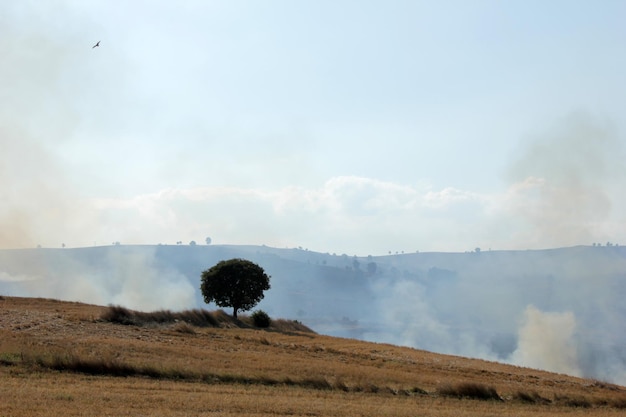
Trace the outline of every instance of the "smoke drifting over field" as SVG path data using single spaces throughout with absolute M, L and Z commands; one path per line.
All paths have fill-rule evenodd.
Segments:
M 159 264 L 155 256 L 156 246 L 137 251 L 126 251 L 122 249 L 110 251 L 104 250 L 89 251 L 79 250 L 65 250 L 3 251 L 4 265 L 10 265 L 9 270 L 22 270 L 23 274 L 4 271 L 0 274 L 0 283 L 5 285 L 4 294 L 10 294 L 78 301 L 102 305 L 112 304 L 126 306 L 145 311 L 161 309 L 183 309 L 195 305 L 194 293 L 195 289 L 182 273 L 163 264 Z
M 51 297 L 101 304 L 119 304 L 140 310 L 205 308 L 198 288 L 201 271 L 223 259 L 243 257 L 261 265 L 272 278 L 272 286 L 259 306 L 273 316 L 300 320 L 320 333 L 404 345 L 437 352 L 489 359 L 626 384 L 626 336 L 621 331 L 626 314 L 622 301 L 626 293 L 626 247 L 575 247 L 567 249 L 532 251 L 499 251 L 475 253 L 423 253 L 364 258 L 323 254 L 304 250 L 238 246 L 122 246 L 100 248 L 8 251 L 0 251 L 0 294 L 9 295 Z

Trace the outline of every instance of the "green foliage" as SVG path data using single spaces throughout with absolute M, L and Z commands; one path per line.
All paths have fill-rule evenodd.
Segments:
M 233 317 L 237 319 L 237 312 L 251 310 L 264 296 L 264 292 L 270 288 L 269 277 L 260 266 L 247 260 L 237 258 L 224 261 L 221 261 L 209 269 L 202 272 L 200 288 L 206 303 L 212 302 L 221 307 L 233 307 Z
M 264 328 L 266 328 L 270 327 L 271 322 L 271 318 L 270 317 L 265 311 L 261 310 L 256 310 L 251 316 L 252 319 L 255 327 Z

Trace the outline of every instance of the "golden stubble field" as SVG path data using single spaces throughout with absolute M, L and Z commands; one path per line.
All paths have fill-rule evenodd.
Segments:
M 331 416 L 530 416 L 555 415 L 617 416 L 626 414 L 626 388 L 601 382 L 478 360 L 435 354 L 408 348 L 330 337 L 302 332 L 281 332 L 237 327 L 224 323 L 219 327 L 195 327 L 180 323 L 146 326 L 121 325 L 100 320 L 107 307 L 42 299 L 0 297 L 0 416 Z M 484 388 L 494 388 L 501 400 L 483 400 L 449 395 L 467 383 Z

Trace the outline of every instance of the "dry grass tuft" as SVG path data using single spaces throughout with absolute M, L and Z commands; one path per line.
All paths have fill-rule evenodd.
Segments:
M 186 322 L 177 322 L 172 328 L 172 330 L 178 333 L 186 334 L 190 334 L 193 335 L 197 333 L 194 327 Z
M 624 396 L 620 398 L 615 398 L 608 402 L 609 405 L 614 408 L 621 409 L 626 409 L 626 396 Z
M 570 407 L 583 408 L 591 408 L 593 403 L 583 396 L 573 396 L 555 394 L 554 401 L 556 404 L 563 405 Z
M 203 382 L 213 384 L 217 383 L 272 386 L 283 385 L 316 390 L 339 390 L 348 391 L 347 387 L 341 382 L 330 383 L 326 378 L 319 376 L 313 376 L 300 379 L 293 379 L 289 377 L 275 378 L 266 375 L 256 376 L 250 376 L 228 373 L 219 374 L 206 372 L 202 373 L 173 367 L 169 368 L 146 365 L 138 365 L 123 362 L 114 358 L 87 358 L 72 354 L 47 353 L 22 355 L 11 360 L 10 364 L 20 363 L 42 370 L 47 369 L 62 372 L 80 373 L 95 376 L 134 377 L 145 377 L 164 380 L 182 380 L 194 382 Z
M 9 352 L 4 352 L 0 353 L 0 366 L 12 366 L 17 364 L 22 361 L 21 360 L 21 356 L 22 355 Z
M 75 355 L 47 354 L 49 355 L 24 355 L 24 364 L 36 365 L 40 368 L 61 371 L 81 373 L 91 375 L 103 375 L 124 377 L 135 376 L 144 376 L 156 378 L 163 376 L 162 372 L 153 367 L 149 366 L 140 367 L 123 363 L 111 358 L 86 358 Z
M 418 387 L 413 387 L 407 391 L 411 395 L 428 395 L 428 392 L 425 390 Z
M 484 400 L 493 400 L 502 401 L 502 399 L 497 392 L 495 388 L 478 383 L 470 382 L 463 382 L 455 384 L 445 384 L 439 387 L 437 391 L 440 395 L 451 397 Z
M 273 319 L 271 323 L 270 329 L 286 333 L 293 332 L 314 333 L 314 331 L 300 322 L 296 320 L 277 319 Z
M 223 311 L 214 312 L 198 309 L 188 310 L 180 312 L 173 312 L 169 310 L 161 310 L 153 312 L 144 312 L 134 311 L 124 307 L 118 306 L 110 306 L 101 316 L 102 320 L 118 324 L 142 326 L 158 324 L 165 324 L 183 322 L 201 327 L 219 327 L 221 323 L 233 320 L 227 320 Z
M 109 306 L 109 308 L 101 315 L 101 319 L 108 322 L 125 325 L 132 325 L 136 324 L 133 312 L 126 308 L 119 306 Z
M 206 310 L 200 309 L 187 310 L 179 312 L 173 312 L 169 310 L 162 310 L 151 312 L 142 312 L 136 311 L 120 306 L 115 306 L 111 305 L 101 314 L 100 319 L 107 322 L 125 325 L 146 326 L 167 324 L 183 322 L 198 327 L 222 327 L 231 328 L 235 327 L 244 328 L 259 327 L 254 325 L 254 320 L 250 316 L 242 315 L 238 321 L 222 310 L 210 312 Z M 267 329 L 286 333 L 291 332 L 296 332 L 315 333 L 309 328 L 298 321 L 292 320 L 276 319 L 272 321 Z
M 306 388 L 320 390 L 332 390 L 333 386 L 326 378 L 322 377 L 309 377 L 311 378 L 306 378 L 299 381 L 298 385 Z
M 540 395 L 535 391 L 527 392 L 519 391 L 513 395 L 513 399 L 524 403 L 533 404 L 548 404 L 552 402 L 549 399 L 545 398 Z

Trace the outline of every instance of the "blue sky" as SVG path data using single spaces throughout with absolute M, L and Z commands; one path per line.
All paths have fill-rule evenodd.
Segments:
M 0 243 L 1 247 L 88 246 L 96 244 L 202 242 L 207 235 L 217 244 L 263 244 L 359 255 L 438 250 L 525 249 L 626 241 L 626 202 L 623 195 L 626 91 L 626 55 L 624 51 L 626 3 L 619 1 L 202 1 L 0 1 L 0 124 L 2 201 Z

